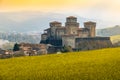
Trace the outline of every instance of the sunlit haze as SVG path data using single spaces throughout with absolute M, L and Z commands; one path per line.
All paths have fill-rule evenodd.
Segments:
M 99 20 L 103 21 L 110 22 L 110 25 L 109 26 L 115 25 L 119 25 L 120 23 L 120 8 L 119 10 L 120 6 L 120 0 L 0 0 L 0 11 L 1 13 L 6 12 L 4 13 L 17 12 L 22 12 L 26 11 L 35 12 L 37 11 L 42 12 L 52 13 L 67 14 L 68 16 L 71 15 L 76 15 L 86 18 Z

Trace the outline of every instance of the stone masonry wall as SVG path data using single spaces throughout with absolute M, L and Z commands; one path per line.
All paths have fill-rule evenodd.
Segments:
M 98 49 L 105 48 L 112 47 L 112 44 L 109 37 L 96 37 L 94 38 L 76 38 L 75 41 L 76 49 L 81 50 L 87 50 Z

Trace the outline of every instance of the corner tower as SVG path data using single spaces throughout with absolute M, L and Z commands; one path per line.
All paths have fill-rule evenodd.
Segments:
M 77 18 L 73 16 L 70 16 L 66 18 L 66 24 L 65 22 L 66 32 L 68 34 L 77 34 L 77 31 L 79 27 L 79 23 L 77 23 Z
M 90 22 L 85 22 L 84 25 L 85 28 L 89 29 L 89 37 L 95 37 L 96 35 L 96 22 L 94 22 L 88 21 Z
M 57 21 L 52 21 L 54 22 L 50 22 L 50 36 L 51 38 L 55 38 L 56 34 L 56 29 L 60 27 L 62 27 L 62 23 Z

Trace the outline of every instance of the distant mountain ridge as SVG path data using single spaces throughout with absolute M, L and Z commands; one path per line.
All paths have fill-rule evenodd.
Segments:
M 41 35 L 42 34 L 37 33 L 39 34 L 35 33 L 37 34 L 32 34 L 18 33 L 6 33 L 0 32 L 0 39 L 7 40 L 10 42 L 14 42 L 21 43 L 23 42 L 28 43 L 39 43 L 41 38 L 40 34 Z
M 109 36 L 120 35 L 120 25 L 117 25 L 115 26 L 103 29 L 98 29 L 97 31 L 97 35 L 100 36 Z
M 61 21 L 63 24 L 63 26 L 66 20 L 65 18 L 69 16 L 76 16 L 78 19 L 79 24 L 80 22 L 80 27 L 83 26 L 83 22 L 90 21 L 96 21 L 94 22 L 100 23 L 100 22 L 94 19 L 90 19 L 78 16 L 79 15 L 72 15 L 57 13 L 52 13 L 36 12 L 31 12 L 27 11 L 29 12 L 12 12 L 4 13 L 6 12 L 0 13 L 0 31 L 7 32 L 13 32 L 11 31 L 22 32 L 37 31 L 42 32 L 44 29 L 49 27 L 49 22 L 54 21 Z

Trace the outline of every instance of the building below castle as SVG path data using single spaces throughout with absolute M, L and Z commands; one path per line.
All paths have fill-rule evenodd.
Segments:
M 50 28 L 44 30 L 44 32 L 41 36 L 41 42 L 39 43 L 50 44 L 54 46 L 60 47 L 65 46 L 69 46 L 73 49 L 79 49 L 81 50 L 86 49 L 84 50 L 89 49 L 100 48 L 112 46 L 112 44 L 109 37 L 96 37 L 96 22 L 88 21 L 90 22 L 84 22 L 84 28 L 82 28 L 80 27 L 78 21 L 77 23 L 77 18 L 73 16 L 70 16 L 66 18 L 65 26 L 62 26 L 62 23 L 57 21 L 51 22 L 50 22 L 49 26 L 50 24 Z M 102 47 L 97 47 L 100 45 Z

